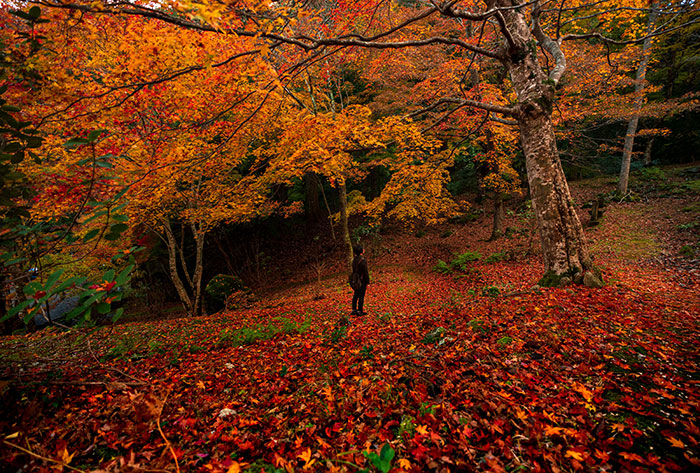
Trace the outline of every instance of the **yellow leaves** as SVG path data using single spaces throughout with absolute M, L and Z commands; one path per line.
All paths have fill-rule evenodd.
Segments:
M 323 388 L 321 392 L 324 396 L 327 402 L 333 402 L 335 399 L 333 395 L 331 386 L 329 385 Z
M 427 435 L 428 433 L 427 426 L 423 425 L 417 425 L 415 429 L 417 433 L 421 434 L 422 435 Z
M 580 383 L 574 383 L 572 387 L 574 391 L 575 391 L 581 394 L 586 401 L 591 402 L 593 397 L 593 393 Z
M 682 448 L 682 449 L 686 447 L 685 443 L 681 440 L 675 437 L 671 436 L 666 436 L 666 438 L 672 446 L 678 448 Z
M 613 423 L 611 426 L 612 429 L 617 432 L 622 433 L 626 428 L 626 426 L 624 424 L 620 423 Z
M 584 457 L 582 454 L 576 451 L 572 450 L 567 450 L 565 456 L 573 459 L 577 461 L 583 461 Z
M 404 470 L 409 470 L 411 469 L 411 465 L 410 461 L 404 458 L 402 458 L 397 461 L 397 465 L 400 466 L 398 467 Z
M 563 430 L 562 428 L 549 425 L 545 427 L 544 432 L 545 436 L 561 435 Z
M 446 188 L 449 177 L 446 167 L 452 162 L 443 155 L 427 156 L 426 161 L 418 163 L 414 162 L 398 161 L 394 172 L 379 197 L 370 202 L 367 206 L 368 215 L 375 219 L 388 217 L 411 223 L 421 221 L 431 224 L 441 222 L 457 213 L 457 205 L 451 198 Z
M 69 454 L 68 449 L 64 448 L 61 453 L 61 461 L 67 465 L 70 464 L 70 463 L 76 452 L 72 453 L 74 454 Z
M 516 408 L 515 413 L 516 411 L 516 416 L 520 421 L 525 422 L 527 421 L 529 417 L 528 416 L 525 411 L 519 408 Z
M 305 470 L 311 467 L 316 461 L 316 460 L 311 458 L 312 454 L 311 450 L 312 449 L 308 448 L 307 449 L 297 456 L 297 457 L 306 463 L 303 465 L 303 469 Z
M 240 465 L 239 463 L 234 461 L 231 465 L 227 470 L 227 473 L 240 473 L 241 469 Z

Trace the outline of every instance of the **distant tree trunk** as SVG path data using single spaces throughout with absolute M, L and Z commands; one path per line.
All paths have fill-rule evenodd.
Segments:
M 347 202 L 347 191 L 344 179 L 339 185 L 340 209 L 340 216 L 343 239 L 347 246 L 347 251 L 346 255 L 348 267 L 352 269 L 353 251 L 352 244 L 348 225 Z
M 232 275 L 235 273 L 231 258 L 228 251 L 224 248 L 223 243 L 219 235 L 215 233 L 213 237 L 214 242 L 219 250 L 219 251 L 224 259 L 228 272 Z
M 629 121 L 625 137 L 620 175 L 617 190 L 621 194 L 625 194 L 628 188 L 630 168 L 635 137 L 644 99 L 644 84 L 648 62 L 649 61 L 652 38 L 647 36 L 642 45 L 641 58 L 637 71 L 635 79 L 635 88 L 634 109 L 633 114 Z M 649 15 L 647 31 L 648 36 L 653 31 L 656 20 L 659 3 L 657 0 L 652 3 L 652 10 Z
M 314 173 L 309 173 L 304 176 L 306 200 L 306 210 L 307 224 L 315 224 L 320 220 L 321 214 L 318 179 Z
M 326 194 L 322 183 L 321 183 L 319 179 L 319 188 L 321 192 L 325 206 L 330 229 L 333 242 L 336 242 L 336 238 L 332 214 Z
M 197 316 L 202 315 L 202 286 L 203 264 L 203 251 L 205 239 L 205 231 L 200 227 L 198 228 L 195 224 L 191 224 L 191 228 L 194 235 L 196 244 L 195 263 L 195 269 L 192 277 L 193 304 L 192 315 Z
M 542 247 L 546 276 L 556 276 L 552 280 L 557 280 L 566 275 L 572 275 L 574 280 L 583 281 L 583 273 L 593 267 L 582 226 L 573 203 L 559 157 L 551 118 L 556 78 L 550 81 L 539 64 L 535 47 L 536 42 L 529 24 L 517 9 L 503 10 L 505 24 L 510 33 L 509 59 L 506 64 L 519 104 L 517 119 L 519 125 L 533 207 L 537 219 Z M 565 67 L 564 57 L 556 44 L 544 44 L 556 54 L 556 67 L 561 74 Z M 505 0 L 497 2 L 497 6 L 510 8 L 511 4 Z
M 495 240 L 501 237 L 502 235 L 503 209 L 503 197 L 501 193 L 496 193 L 494 200 L 493 228 L 490 240 Z
M 644 162 L 645 166 L 647 166 L 651 165 L 652 161 L 651 157 L 653 144 L 654 142 L 654 137 L 650 137 L 646 144 L 644 156 Z

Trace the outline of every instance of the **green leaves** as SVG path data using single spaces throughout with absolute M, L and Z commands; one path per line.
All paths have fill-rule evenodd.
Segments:
M 83 138 L 79 137 L 75 137 L 70 139 L 65 142 L 63 146 L 67 148 L 77 148 L 77 147 L 89 144 L 95 144 L 99 142 L 99 138 L 104 134 L 108 134 L 108 131 L 104 129 L 98 129 L 90 132 L 87 136 Z M 85 159 L 80 163 L 84 163 Z
M 381 472 L 384 473 L 388 473 L 391 469 L 391 464 L 395 454 L 394 450 L 389 443 L 385 443 L 382 447 L 379 454 L 375 452 L 362 452 L 363 456 L 369 460 L 369 462 Z
M 36 22 L 40 17 L 41 13 L 41 9 L 37 6 L 32 6 L 27 13 L 20 10 L 12 10 L 8 12 L 17 17 L 25 20 L 29 22 Z

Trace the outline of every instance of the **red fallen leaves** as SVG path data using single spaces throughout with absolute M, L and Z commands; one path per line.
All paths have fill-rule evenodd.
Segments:
M 304 290 L 286 294 L 282 308 L 262 308 L 210 317 L 118 326 L 92 336 L 92 347 L 109 361 L 99 366 L 90 357 L 80 358 L 66 349 L 76 337 L 48 332 L 2 342 L 19 353 L 19 343 L 59 350 L 67 360 L 47 367 L 23 362 L 22 385 L 15 382 L 2 390 L 0 430 L 3 436 L 18 432 L 37 454 L 89 470 L 135 471 L 139 468 L 173 470 L 174 462 L 157 428 L 156 417 L 165 392 L 171 392 L 161 416 L 161 428 L 173 446 L 182 471 L 313 471 L 356 471 L 347 462 L 369 469 L 362 451 L 376 451 L 387 441 L 396 452 L 392 471 L 622 471 L 683 471 L 697 465 L 700 431 L 698 427 L 698 286 L 683 289 L 670 282 L 659 285 L 654 272 L 648 275 L 655 285 L 644 288 L 644 273 L 636 272 L 632 287 L 622 266 L 610 272 L 621 282 L 600 290 L 575 288 L 528 291 L 521 263 L 481 265 L 482 278 L 509 279 L 517 296 L 486 297 L 469 290 L 485 282 L 425 275 L 407 278 L 390 270 L 377 275 L 366 299 L 371 315 L 351 319 L 351 326 L 338 332 L 338 319 L 347 312 L 348 294 L 344 289 L 315 302 Z M 277 316 L 280 327 L 310 319 L 309 330 L 299 334 L 292 330 L 247 344 L 227 345 L 224 330 L 265 328 Z M 34 471 L 48 471 L 55 466 L 4 445 L 0 454 L 8 465 L 32 464 Z M 4 377 L 17 378 L 16 367 L 4 365 Z M 428 340 L 437 327 L 443 327 L 440 337 Z M 233 412 L 222 419 L 217 415 L 225 408 Z M 141 385 L 122 372 L 151 384 Z

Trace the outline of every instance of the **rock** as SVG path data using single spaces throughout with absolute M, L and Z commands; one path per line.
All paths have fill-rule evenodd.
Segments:
M 236 366 L 231 363 L 227 363 L 223 366 L 225 366 L 225 368 L 230 370 L 231 369 L 236 368 L 234 367 Z
M 564 287 L 569 285 L 572 283 L 572 279 L 571 278 L 567 276 L 563 276 L 560 280 L 559 283 L 559 287 Z
M 236 411 L 232 409 L 225 408 L 221 410 L 218 415 L 219 418 L 225 418 L 232 415 L 236 415 L 237 413 Z
M 605 286 L 605 285 L 601 278 L 591 271 L 587 271 L 584 275 L 583 280 L 583 284 L 588 287 L 597 288 L 601 288 Z
M 55 321 L 60 320 L 65 317 L 66 314 L 78 306 L 80 298 L 76 296 L 62 298 L 54 297 L 49 301 L 50 313 L 50 317 L 51 321 Z M 48 324 L 48 317 L 45 312 L 45 308 L 43 308 L 35 314 L 34 321 L 37 327 L 41 327 Z

